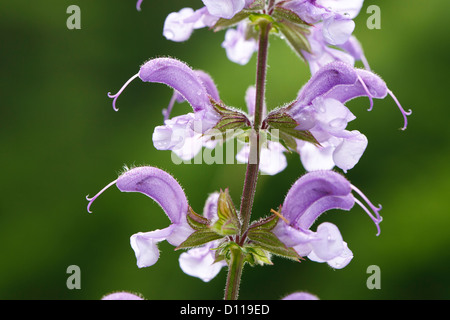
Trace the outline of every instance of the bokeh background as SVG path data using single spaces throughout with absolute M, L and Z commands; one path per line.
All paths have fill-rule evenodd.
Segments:
M 106 92 L 116 92 L 145 60 L 160 56 L 171 56 L 187 62 L 194 68 L 207 70 L 213 77 L 226 104 L 244 108 L 244 90 L 255 81 L 255 56 L 246 67 L 228 61 L 221 46 L 224 34 L 200 29 L 185 43 L 173 43 L 162 37 L 162 27 L 166 15 L 188 5 L 199 9 L 202 1 L 144 1 L 141 13 L 135 10 L 135 0 L 110 1 L 102 0 L 45 1 L 3 0 L 0 4 L 0 113 L 1 187 L 0 216 L 0 299 L 98 299 L 110 291 L 125 290 L 141 293 L 146 299 L 222 299 L 226 274 L 225 269 L 208 284 L 186 275 L 178 267 L 178 253 L 166 242 L 160 244 L 161 258 L 154 267 L 138 269 L 128 236 L 139 231 L 148 231 L 167 226 L 168 220 L 156 203 L 140 194 L 122 194 L 115 188 L 108 189 L 93 205 L 93 215 L 86 211 L 86 194 L 93 195 L 116 177 L 124 165 L 154 165 L 172 173 L 185 189 L 192 208 L 200 213 L 208 193 L 227 186 L 236 203 L 240 200 L 245 165 L 174 165 L 170 153 L 154 150 L 151 139 L 153 128 L 162 123 L 161 111 L 169 101 L 172 90 L 162 85 L 133 82 L 118 100 L 119 112 L 114 112 Z M 344 270 L 333 270 L 326 265 L 307 260 L 301 263 L 275 258 L 273 266 L 244 268 L 240 299 L 277 299 L 294 291 L 308 291 L 326 299 L 450 299 L 450 208 L 450 135 L 448 97 L 449 49 L 448 16 L 450 4 L 447 0 L 433 0 L 424 5 L 422 0 L 367 1 L 356 21 L 355 35 L 361 40 L 372 69 L 382 76 L 406 109 L 413 108 L 407 131 L 398 130 L 404 123 L 393 99 L 376 100 L 374 110 L 367 113 L 368 99 L 361 98 L 348 103 L 357 118 L 350 126 L 363 132 L 369 139 L 368 148 L 357 166 L 346 176 L 375 202 L 383 204 L 381 234 L 378 238 L 374 225 L 358 206 L 349 212 L 330 212 L 319 219 L 337 224 L 356 257 Z M 281 40 L 273 37 L 270 45 L 267 96 L 268 107 L 272 108 L 292 100 L 309 75 L 308 69 Z M 304 172 L 297 155 L 290 155 L 288 168 L 276 176 L 260 176 L 253 217 L 261 217 L 280 204 L 289 187 Z M 382 13 L 381 30 L 368 30 L 366 8 L 371 4 L 379 5 Z M 67 8 L 71 3 L 81 7 L 81 30 L 66 29 Z M 381 268 L 381 290 L 370 290 L 366 287 L 367 267 L 375 264 Z M 81 290 L 68 290 L 66 268 L 77 264 L 81 270 Z M 190 108 L 181 104 L 176 111 L 181 114 Z

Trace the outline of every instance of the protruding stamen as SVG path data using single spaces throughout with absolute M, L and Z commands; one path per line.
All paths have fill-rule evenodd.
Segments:
M 276 211 L 273 209 L 271 209 L 270 212 L 273 213 L 283 220 L 285 223 L 289 225 L 290 223 L 288 219 L 284 217 L 281 213 Z
M 395 96 L 392 91 L 388 89 L 388 93 L 393 99 L 396 103 L 400 110 L 404 118 L 404 124 L 403 128 L 400 129 L 402 130 L 406 130 L 408 122 L 406 117 L 412 114 L 412 110 L 410 109 L 409 111 L 405 111 L 398 100 Z
M 380 216 L 379 212 L 382 208 L 381 204 L 379 207 L 375 207 L 365 195 L 356 187 L 352 185 L 351 186 L 352 190 L 354 190 L 357 194 L 361 196 L 361 197 L 369 206 L 372 210 L 375 215 L 375 217 L 370 211 L 362 202 L 355 198 L 354 199 L 357 204 L 365 211 L 375 224 L 377 228 L 377 237 L 380 233 L 380 229 L 379 225 L 382 221 L 382 217 Z
M 368 110 L 369 111 L 371 111 L 373 108 L 374 103 L 373 102 L 373 97 L 365 83 L 362 78 L 358 74 L 358 79 L 366 92 L 367 95 L 370 101 L 370 106 Z
M 171 112 L 175 103 L 177 100 L 177 98 L 179 95 L 177 91 L 174 91 L 173 95 L 172 95 L 171 99 L 167 108 L 162 110 L 162 113 L 164 117 L 164 120 L 168 120 Z
M 89 196 L 90 195 L 86 196 L 86 200 L 89 201 L 87 208 L 87 211 L 90 213 L 92 213 L 92 211 L 90 211 L 90 208 L 92 204 L 98 196 L 99 196 L 106 190 L 117 182 L 117 180 L 114 180 L 106 186 L 94 196 L 91 198 L 89 198 Z
M 117 99 L 123 91 L 128 85 L 131 82 L 140 75 L 137 73 L 129 79 L 115 95 L 112 95 L 109 91 L 108 93 L 108 97 L 114 99 L 113 102 L 113 109 L 116 111 L 118 111 L 118 108 L 116 108 L 116 101 Z

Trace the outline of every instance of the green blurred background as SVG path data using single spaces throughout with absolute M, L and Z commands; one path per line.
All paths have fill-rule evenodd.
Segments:
M 86 194 L 93 195 L 116 177 L 123 165 L 155 165 L 173 174 L 185 189 L 191 206 L 201 213 L 207 193 L 229 186 L 233 198 L 238 204 L 243 184 L 245 165 L 174 165 L 170 153 L 154 150 L 151 139 L 153 128 L 162 123 L 161 111 L 169 101 L 172 90 L 162 85 L 133 82 L 118 100 L 119 112 L 114 112 L 106 92 L 116 92 L 145 60 L 159 56 L 171 56 L 187 62 L 194 68 L 207 70 L 213 77 L 226 104 L 244 108 L 244 90 L 255 81 L 255 56 L 246 67 L 228 62 L 221 45 L 224 35 L 203 29 L 196 31 L 187 43 L 173 43 L 162 38 L 162 25 L 167 14 L 186 6 L 201 7 L 201 0 L 144 1 L 141 13 L 135 10 L 135 0 L 109 1 L 103 0 L 45 1 L 3 0 L 0 4 L 1 55 L 0 64 L 2 175 L 0 213 L 0 299 L 98 299 L 110 291 L 124 290 L 139 292 L 147 299 L 222 299 L 226 274 L 225 269 L 208 284 L 186 275 L 178 267 L 178 253 L 166 242 L 160 244 L 161 256 L 157 264 L 150 268 L 138 269 L 128 238 L 134 233 L 165 227 L 169 222 L 157 204 L 140 194 L 122 194 L 115 188 L 108 189 L 93 205 L 93 215 L 86 211 Z M 374 110 L 367 113 L 368 99 L 361 98 L 348 103 L 357 118 L 349 126 L 363 132 L 369 139 L 368 148 L 357 166 L 346 176 L 375 202 L 383 204 L 381 234 L 378 238 L 374 225 L 358 206 L 348 212 L 330 212 L 319 219 L 337 224 L 356 257 L 344 270 L 333 270 L 326 265 L 308 261 L 296 263 L 275 257 L 273 266 L 244 268 L 240 299 L 277 299 L 290 292 L 302 290 L 311 292 L 324 299 L 450 299 L 450 213 L 450 161 L 448 92 L 449 52 L 448 18 L 450 2 L 446 0 L 429 1 L 425 6 L 422 0 L 366 1 L 356 23 L 355 34 L 362 43 L 373 70 L 382 76 L 406 109 L 413 108 L 407 131 L 398 130 L 404 123 L 393 99 L 376 100 Z M 270 109 L 292 100 L 308 78 L 309 71 L 280 39 L 272 38 L 269 56 L 267 103 Z M 255 218 L 265 215 L 280 204 L 289 187 L 304 172 L 297 155 L 289 155 L 289 168 L 276 176 L 261 176 L 256 195 Z M 67 8 L 71 3 L 81 7 L 81 30 L 66 29 Z M 381 7 L 381 30 L 368 30 L 366 7 L 375 3 Z M 81 290 L 68 290 L 66 268 L 77 264 L 81 270 Z M 366 268 L 377 264 L 381 270 L 381 290 L 368 290 Z M 187 104 L 178 108 L 179 114 L 189 110 Z

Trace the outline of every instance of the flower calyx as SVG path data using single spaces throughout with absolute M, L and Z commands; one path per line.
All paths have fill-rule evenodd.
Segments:
M 287 107 L 279 108 L 269 113 L 263 122 L 262 129 L 267 129 L 268 132 L 273 134 L 277 133 L 281 144 L 287 149 L 296 152 L 297 148 L 297 144 L 296 140 L 300 140 L 308 142 L 320 147 L 320 144 L 312 134 L 309 130 L 302 130 L 301 128 L 302 124 L 298 123 L 287 111 L 290 106 Z

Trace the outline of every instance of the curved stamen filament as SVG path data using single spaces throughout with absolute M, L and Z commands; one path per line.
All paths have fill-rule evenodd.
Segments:
M 404 124 L 403 128 L 400 129 L 402 130 L 406 130 L 408 122 L 406 117 L 412 114 L 412 110 L 410 108 L 409 111 L 405 111 L 398 100 L 395 96 L 392 91 L 388 89 L 387 91 L 388 93 L 393 99 L 396 103 L 400 110 L 404 118 Z
M 172 109 L 176 101 L 178 96 L 179 96 L 178 92 L 174 90 L 174 92 L 170 100 L 169 104 L 167 108 L 162 110 L 162 113 L 164 117 L 164 120 L 168 120 Z
M 109 92 L 108 91 L 108 96 L 109 98 L 113 98 L 113 109 L 116 111 L 118 111 L 118 108 L 116 108 L 116 101 L 117 99 L 123 91 L 128 85 L 131 82 L 140 75 L 137 73 L 128 80 L 117 93 L 113 95 Z
M 366 92 L 367 95 L 370 101 L 370 106 L 368 110 L 369 111 L 371 111 L 373 108 L 374 103 L 373 102 L 373 97 L 369 90 L 367 86 L 361 77 L 358 74 L 358 79 Z
M 85 199 L 89 201 L 87 208 L 87 211 L 90 213 L 92 213 L 92 211 L 90 211 L 90 208 L 92 204 L 98 196 L 99 196 L 106 190 L 118 181 L 116 180 L 114 180 L 106 186 L 94 196 L 91 198 L 90 199 L 88 194 Z
M 380 229 L 379 225 L 382 221 L 382 217 L 380 216 L 379 212 L 382 208 L 382 206 L 376 207 L 372 204 L 368 198 L 356 187 L 352 185 L 351 186 L 352 190 L 354 190 L 369 206 L 375 215 L 375 217 L 372 213 L 362 202 L 354 197 L 355 202 L 364 210 L 375 224 L 377 228 L 377 237 L 380 233 Z

